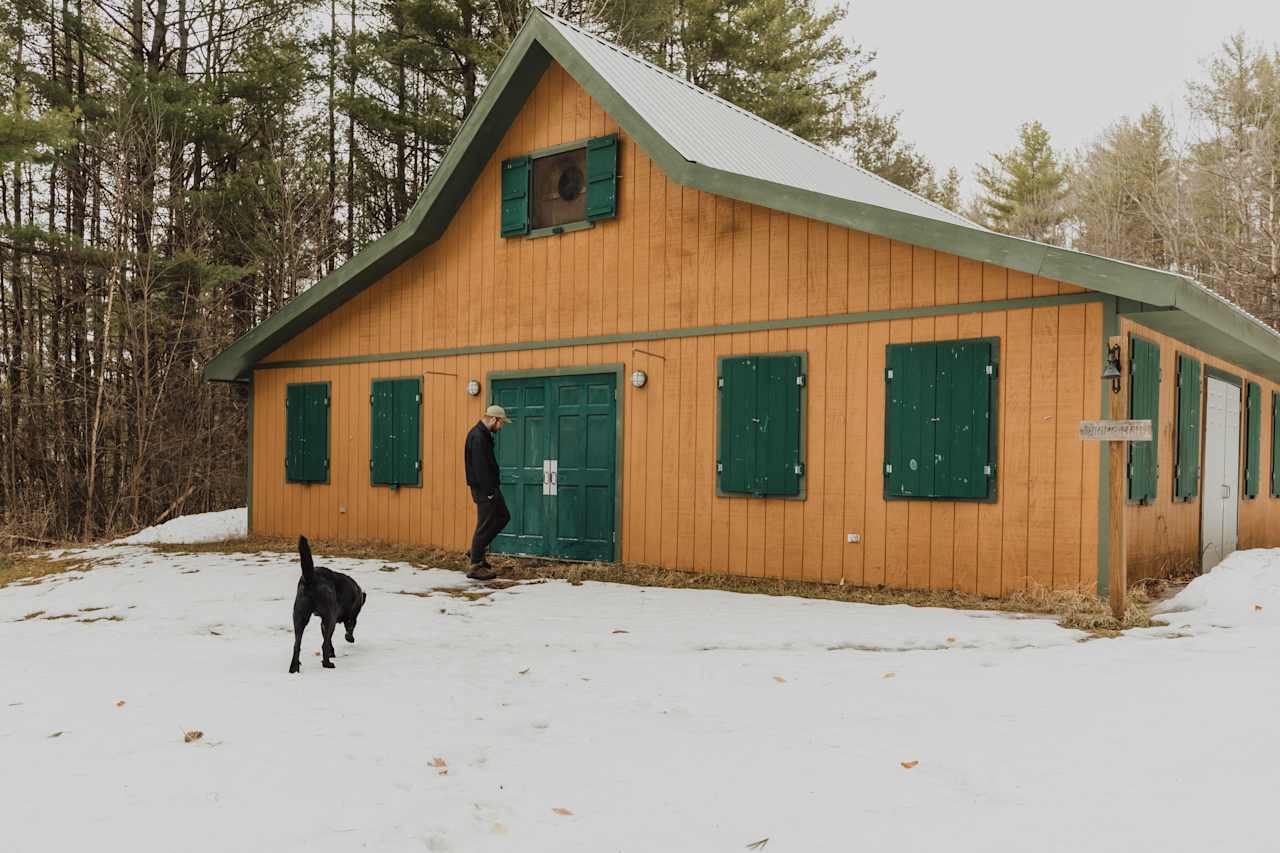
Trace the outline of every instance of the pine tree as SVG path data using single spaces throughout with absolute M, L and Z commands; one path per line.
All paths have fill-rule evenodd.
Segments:
M 1048 131 L 1036 120 L 1020 126 L 1018 144 L 1004 154 L 993 154 L 993 163 L 988 166 L 978 165 L 977 180 L 985 192 L 977 199 L 977 215 L 987 226 L 999 231 L 1044 242 L 1063 244 L 1065 237 L 1064 226 L 1067 216 L 1065 205 L 1069 173 L 1052 147 Z

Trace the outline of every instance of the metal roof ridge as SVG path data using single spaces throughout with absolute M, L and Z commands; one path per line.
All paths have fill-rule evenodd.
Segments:
M 633 52 L 548 11 L 535 7 L 535 11 L 556 24 L 562 25 L 601 45 L 678 83 L 700 95 L 715 101 L 743 116 L 807 147 L 844 167 L 855 170 L 903 194 L 924 202 L 949 217 L 953 217 L 976 230 L 991 231 L 985 227 L 973 222 L 966 217 L 924 196 L 914 192 L 854 163 L 849 162 L 827 149 L 790 131 L 703 88 L 666 69 L 662 68 Z

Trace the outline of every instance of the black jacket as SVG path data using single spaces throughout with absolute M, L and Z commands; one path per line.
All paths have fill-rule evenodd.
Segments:
M 482 422 L 478 422 L 468 433 L 465 444 L 465 468 L 467 485 L 487 496 L 492 495 L 499 490 L 499 468 L 495 455 L 493 434 Z

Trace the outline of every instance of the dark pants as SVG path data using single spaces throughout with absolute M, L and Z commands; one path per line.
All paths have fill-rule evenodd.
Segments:
M 470 550 L 470 560 L 473 565 L 484 561 L 486 551 L 492 541 L 504 529 L 512 518 L 500 490 L 496 491 L 491 499 L 476 489 L 472 489 L 472 495 L 477 507 L 477 522 Z

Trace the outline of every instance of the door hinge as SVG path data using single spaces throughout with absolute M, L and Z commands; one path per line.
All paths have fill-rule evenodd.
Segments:
M 421 394 L 416 394 L 415 397 L 415 403 L 419 404 L 420 406 L 421 402 Z
M 721 389 L 725 387 L 725 382 L 723 376 L 717 378 L 717 387 Z
M 984 465 L 984 472 L 985 476 L 990 477 L 994 475 L 995 466 L 991 464 Z
M 796 378 L 796 385 L 801 387 L 805 386 L 806 380 L 805 374 L 798 374 Z
M 724 469 L 723 464 L 724 463 L 717 462 L 716 467 L 717 474 L 718 473 L 722 473 Z
M 997 371 L 997 366 L 994 364 L 986 364 L 985 371 L 986 375 L 995 378 Z
M 371 406 L 374 402 L 374 395 L 370 394 L 369 399 Z
M 888 368 L 890 369 L 886 369 L 885 375 L 886 381 L 892 381 L 894 377 L 894 372 L 892 368 Z
M 891 475 L 893 471 L 892 464 L 885 464 L 885 475 Z
M 798 463 L 794 465 L 794 474 L 798 476 L 804 476 L 804 463 Z

